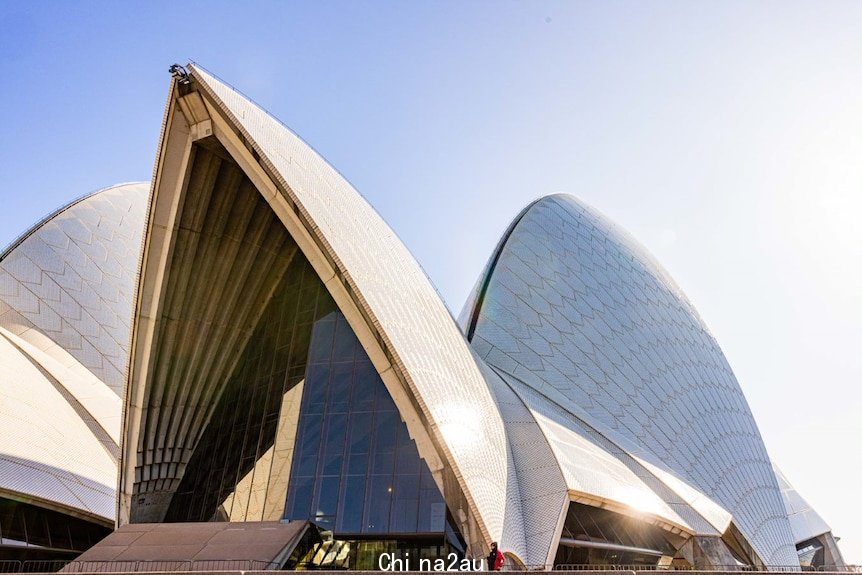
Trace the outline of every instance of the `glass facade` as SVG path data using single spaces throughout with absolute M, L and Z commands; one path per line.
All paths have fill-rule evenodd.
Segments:
M 425 462 L 421 458 L 385 385 L 346 320 L 306 259 L 297 252 L 256 326 L 200 438 L 166 514 L 166 521 L 251 521 L 293 519 L 314 521 L 322 529 L 333 531 L 341 547 L 340 559 L 353 565 L 366 564 L 377 551 L 407 549 L 436 555 L 438 548 L 460 552 L 464 546 L 448 517 L 445 502 Z
M 102 526 L 58 512 L 21 502 L 0 498 L 0 560 L 13 559 L 25 560 L 34 559 L 51 559 L 73 556 L 87 549 L 108 535 L 112 529 Z
M 334 311 L 335 305 L 311 266 L 301 255 L 297 254 L 273 294 L 220 397 L 215 399 L 218 404 L 200 439 L 166 515 L 166 521 L 205 521 L 216 520 L 247 521 L 278 520 L 282 518 L 293 453 L 299 402 L 303 390 L 311 333 L 315 320 Z
M 296 441 L 295 457 L 290 478 L 285 519 L 311 519 L 320 526 L 342 534 L 399 533 L 439 533 L 445 531 L 446 505 L 427 466 L 421 459 L 389 393 L 343 315 L 338 312 L 332 312 L 314 323 Z

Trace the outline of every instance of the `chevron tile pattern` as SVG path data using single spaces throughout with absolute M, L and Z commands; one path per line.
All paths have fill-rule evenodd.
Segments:
M 777 565 L 793 565 L 797 560 L 790 528 L 775 475 L 756 425 L 741 390 L 718 345 L 690 303 L 664 270 L 626 233 L 571 196 L 549 196 L 529 208 L 502 244 L 495 265 L 491 265 L 485 293 L 474 298 L 481 306 L 477 315 L 468 309 L 461 317 L 476 317 L 473 344 L 489 364 L 528 382 L 534 392 L 570 413 L 581 413 L 595 428 L 604 429 L 637 456 L 689 484 L 724 507 L 764 561 Z
M 0 326 L 47 351 L 53 343 L 70 354 L 119 396 L 123 394 L 123 384 L 127 367 L 131 316 L 147 203 L 149 185 L 145 183 L 120 185 L 97 192 L 71 204 L 31 230 L 0 258 Z

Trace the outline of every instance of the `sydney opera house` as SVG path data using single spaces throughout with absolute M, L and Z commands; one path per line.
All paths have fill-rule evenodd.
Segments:
M 217 547 L 222 559 L 264 560 L 271 567 L 374 569 L 382 552 L 411 557 L 483 557 L 497 540 L 510 568 L 622 565 L 719 569 L 842 568 L 844 564 L 830 528 L 773 466 L 741 388 L 716 342 L 694 308 L 660 265 L 625 231 L 573 196 L 555 195 L 537 199 L 516 216 L 495 247 L 457 321 L 411 254 L 377 213 L 332 166 L 277 120 L 200 67 L 191 65 L 173 77 L 151 184 L 121 184 L 78 199 L 35 225 L 0 255 L 0 560 L 73 559 L 96 561 L 200 559 Z M 171 538 L 203 541 L 202 532 L 219 546 L 166 545 Z

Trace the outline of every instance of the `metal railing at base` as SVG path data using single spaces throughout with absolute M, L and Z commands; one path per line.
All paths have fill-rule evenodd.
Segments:
M 51 573 L 59 572 L 84 574 L 95 573 L 132 573 L 165 572 L 267 571 L 280 568 L 280 564 L 257 560 L 237 559 L 239 560 L 183 560 L 85 561 L 59 560 L 0 560 L 0 574 Z
M 172 573 L 232 572 L 239 575 L 244 572 L 271 571 L 280 567 L 278 563 L 255 560 L 237 559 L 239 560 L 190 560 L 82 561 L 60 560 L 0 560 L 0 575 L 13 574 L 55 573 L 60 571 L 79 575 L 106 573 Z M 579 564 L 558 564 L 553 567 L 553 571 L 562 572 L 624 572 L 634 575 L 640 572 L 648 573 L 658 571 L 694 572 L 764 572 L 749 566 L 730 565 L 724 566 L 711 566 L 707 568 L 686 568 L 670 566 L 646 565 L 601 565 Z M 768 572 L 805 572 L 862 573 L 862 566 L 851 565 L 842 568 L 823 566 L 816 569 L 796 566 L 769 566 Z M 521 568 L 528 571 L 546 571 L 545 565 L 526 565 Z
M 862 573 L 862 567 L 853 565 L 844 567 L 822 566 L 817 568 L 811 567 L 802 567 L 798 565 L 776 566 L 770 566 L 765 570 L 751 566 L 735 565 L 714 565 L 706 567 L 679 567 L 668 565 L 636 565 L 610 564 L 606 565 L 584 564 L 558 564 L 553 567 L 553 571 L 566 571 L 570 572 L 587 571 L 616 571 L 639 572 L 666 571 L 693 572 L 761 572 L 765 571 L 774 572 L 823 572 L 846 573 Z M 544 570 L 544 566 L 527 566 L 527 570 Z
M 280 568 L 279 564 L 272 562 L 253 560 L 239 559 L 235 560 L 148 560 L 126 561 L 77 561 L 70 563 L 63 569 L 63 573 L 125 573 L 164 572 L 196 572 L 219 571 L 264 571 Z

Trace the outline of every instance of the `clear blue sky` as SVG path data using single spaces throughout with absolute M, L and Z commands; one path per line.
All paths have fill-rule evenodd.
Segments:
M 0 245 L 4 245 L 44 215 L 78 195 L 118 182 L 150 179 L 172 63 L 193 59 L 240 89 L 294 129 L 351 180 L 406 242 L 456 315 L 487 256 L 511 217 L 532 198 L 557 191 L 576 194 L 624 226 L 650 248 L 686 291 L 719 340 L 744 389 L 773 458 L 833 528 L 849 561 L 862 564 L 862 506 L 857 484 L 862 472 L 862 32 L 861 2 L 392 2 L 0 3 Z

